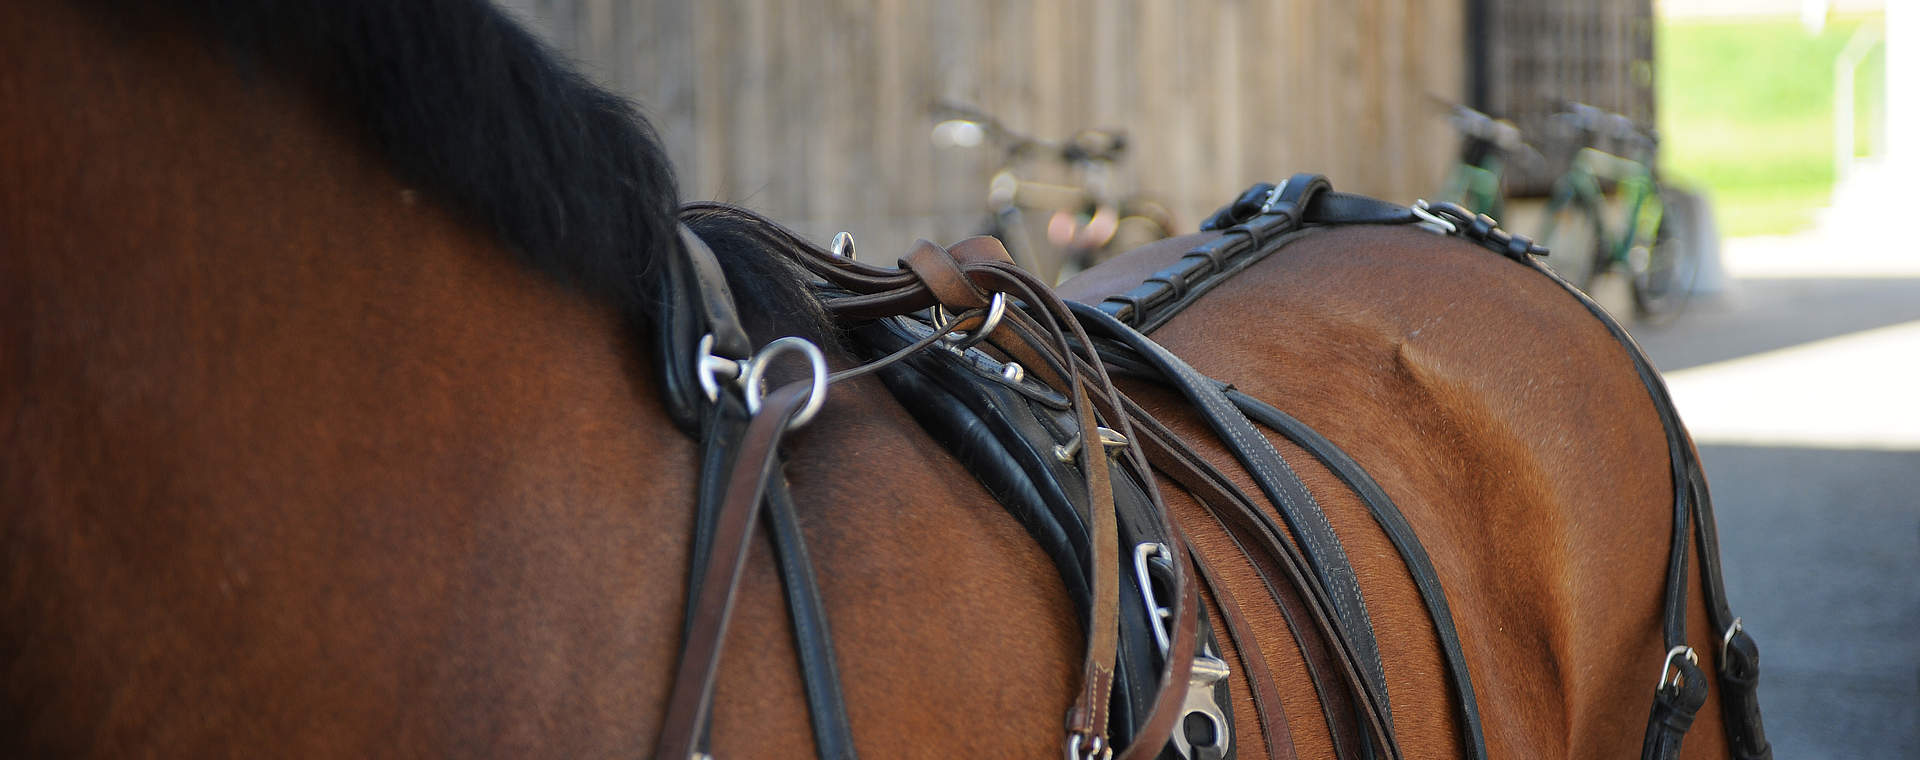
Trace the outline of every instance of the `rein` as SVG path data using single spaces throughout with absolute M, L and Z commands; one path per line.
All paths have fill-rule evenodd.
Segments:
M 859 325 L 877 359 L 831 375 L 817 346 L 789 336 L 752 351 L 716 258 L 697 236 L 682 226 L 682 249 L 669 258 L 659 293 L 669 307 L 659 326 L 667 408 L 701 444 L 701 469 L 684 645 L 656 758 L 702 758 L 719 653 L 754 526 L 767 513 L 793 621 L 817 748 L 822 758 L 856 757 L 827 625 L 779 459 L 782 436 L 810 420 L 834 382 L 876 372 L 897 392 L 928 393 L 944 411 L 1001 431 L 1002 443 L 944 440 L 988 482 L 1055 559 L 1086 624 L 1085 660 L 1062 742 L 1070 758 L 1220 757 L 1231 751 L 1227 664 L 1217 657 L 1201 606 L 1203 585 L 1236 651 L 1271 757 L 1293 757 L 1290 733 L 1272 677 L 1238 604 L 1176 525 L 1157 491 L 1155 470 L 1194 496 L 1254 568 L 1298 641 L 1340 757 L 1400 757 L 1378 645 L 1351 563 L 1316 499 L 1258 428 L 1267 427 L 1305 449 L 1358 496 L 1399 552 L 1433 623 L 1459 710 L 1463 744 L 1474 759 L 1487 756 L 1471 679 L 1439 578 L 1403 515 L 1361 466 L 1326 438 L 1274 407 L 1203 375 L 1145 336 L 1202 295 L 1318 224 L 1419 224 L 1481 245 L 1554 279 L 1602 321 L 1631 357 L 1666 429 L 1676 488 L 1664 631 L 1668 644 L 1642 757 L 1676 758 L 1681 738 L 1706 696 L 1707 682 L 1684 638 L 1687 534 L 1696 528 L 1710 616 L 1725 632 L 1719 667 L 1728 736 L 1739 758 L 1770 758 L 1755 698 L 1758 651 L 1726 606 L 1703 473 L 1657 373 L 1625 331 L 1598 306 L 1536 261 L 1546 250 L 1452 204 L 1403 206 L 1333 191 L 1323 177 L 1302 174 L 1279 185 L 1257 185 L 1202 225 L 1222 232 L 1130 291 L 1094 305 L 1064 303 L 990 238 L 973 238 L 947 249 L 921 240 L 893 269 L 857 263 L 838 239 L 830 255 L 775 227 L 762 234 L 814 277 L 825 309 L 844 323 Z M 1194 404 L 1271 504 L 1246 493 L 1116 388 L 1108 369 L 1172 386 Z M 766 366 L 784 352 L 806 357 L 812 378 L 762 392 Z M 1191 732 L 1194 714 L 1213 721 L 1212 734 Z M 935 433 L 941 418 L 929 411 L 921 422 Z

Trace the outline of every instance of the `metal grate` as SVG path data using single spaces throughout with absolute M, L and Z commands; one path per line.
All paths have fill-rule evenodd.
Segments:
M 1519 196 L 1544 195 L 1565 159 L 1577 148 L 1568 137 L 1554 134 L 1548 120 L 1561 101 L 1578 101 L 1627 115 L 1646 129 L 1654 124 L 1652 0 L 1489 0 L 1485 105 L 1491 114 L 1511 119 L 1547 158 L 1546 166 L 1512 166 L 1506 176 L 1508 194 Z

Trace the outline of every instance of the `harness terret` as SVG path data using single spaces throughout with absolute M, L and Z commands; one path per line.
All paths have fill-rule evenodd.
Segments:
M 1339 447 L 1279 409 L 1205 376 L 1145 336 L 1195 299 L 1317 224 L 1419 224 L 1473 241 L 1555 279 L 1600 319 L 1631 356 L 1666 429 L 1675 485 L 1675 521 L 1664 630 L 1669 645 L 1642 755 L 1673 758 L 1707 687 L 1684 633 L 1687 534 L 1696 525 L 1709 611 L 1725 635 L 1719 662 L 1728 736 L 1739 758 L 1770 758 L 1754 697 L 1758 653 L 1726 606 L 1704 477 L 1662 383 L 1636 345 L 1605 312 L 1534 259 L 1546 251 L 1450 204 L 1406 207 L 1333 191 L 1318 175 L 1297 175 L 1279 186 L 1257 185 L 1202 225 L 1223 232 L 1130 291 L 1094 306 L 1064 303 L 987 237 L 944 248 L 922 241 L 893 270 L 857 263 L 837 238 L 832 256 L 775 230 L 777 249 L 808 252 L 795 260 L 816 278 L 827 310 L 848 325 L 871 362 L 830 376 L 817 346 L 787 337 L 752 351 L 713 253 L 689 230 L 662 278 L 661 346 L 668 409 L 701 443 L 701 470 L 683 649 L 656 758 L 700 757 L 721 642 L 755 521 L 765 508 L 792 615 L 816 744 L 822 757 L 852 758 L 854 750 L 827 625 L 778 457 L 781 436 L 817 411 L 831 382 L 871 371 L 1016 516 L 1054 561 L 1087 631 L 1086 658 L 1063 741 L 1069 757 L 1232 757 L 1230 669 L 1201 606 L 1203 588 L 1236 651 L 1270 757 L 1294 756 L 1277 689 L 1239 604 L 1177 527 L 1157 492 L 1155 470 L 1194 496 L 1254 569 L 1298 642 L 1340 757 L 1400 757 L 1379 650 L 1352 565 L 1315 497 L 1258 428 L 1264 426 L 1303 448 L 1357 494 L 1402 557 L 1430 616 L 1459 709 L 1463 744 L 1473 758 L 1487 756 L 1471 681 L 1439 579 L 1416 536 L 1384 490 Z M 1263 501 L 1246 493 L 1112 385 L 1107 369 L 1169 385 L 1191 401 L 1258 486 Z M 808 358 L 813 379 L 762 392 L 768 361 L 788 351 Z

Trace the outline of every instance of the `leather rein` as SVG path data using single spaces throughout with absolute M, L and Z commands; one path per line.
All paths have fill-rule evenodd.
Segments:
M 1095 306 L 1063 302 L 988 237 L 944 248 L 921 240 L 894 269 L 858 263 L 839 243 L 827 254 L 779 229 L 766 233 L 815 279 L 824 306 L 842 322 L 890 325 L 889 352 L 853 369 L 830 374 L 818 346 L 791 336 L 752 351 L 717 259 L 686 227 L 661 279 L 660 363 L 669 414 L 701 443 L 701 469 L 683 645 L 656 758 L 703 758 L 718 657 L 754 527 L 766 515 L 793 619 L 816 745 L 822 758 L 856 757 L 826 620 L 779 459 L 782 436 L 813 418 L 832 383 L 877 372 L 892 386 L 919 369 L 941 377 L 978 364 L 1003 380 L 971 383 L 1002 398 L 979 406 L 1001 409 L 1023 398 L 1069 440 L 1052 448 L 1065 482 L 1051 516 L 1027 514 L 1030 533 L 1058 536 L 1052 547 L 1086 624 L 1086 654 L 1063 741 L 1069 759 L 1119 757 L 1222 757 L 1232 752 L 1227 736 L 1188 736 L 1183 728 L 1197 711 L 1211 716 L 1217 732 L 1231 732 L 1222 698 L 1229 667 L 1214 656 L 1201 588 L 1234 645 L 1271 757 L 1293 757 L 1290 734 L 1273 680 L 1236 601 L 1183 536 L 1156 491 L 1154 471 L 1193 495 L 1253 566 L 1300 644 L 1340 757 L 1400 757 L 1378 648 L 1350 561 L 1313 495 L 1258 429 L 1265 426 L 1304 448 L 1358 495 L 1399 552 L 1434 624 L 1459 712 L 1463 744 L 1472 758 L 1487 757 L 1471 681 L 1440 582 L 1419 541 L 1385 492 L 1340 448 L 1278 409 L 1202 375 L 1144 335 L 1221 282 L 1277 250 L 1309 225 L 1417 224 L 1480 244 L 1553 279 L 1585 305 L 1628 350 L 1666 428 L 1675 485 L 1675 523 L 1664 630 L 1669 643 L 1642 756 L 1672 757 L 1706 694 L 1706 680 L 1685 640 L 1685 567 L 1689 526 L 1697 528 L 1710 615 L 1725 632 L 1720 672 L 1728 735 L 1740 758 L 1770 758 L 1754 695 L 1758 652 L 1726 607 L 1704 478 L 1657 373 L 1610 315 L 1535 260 L 1545 250 L 1451 204 L 1403 206 L 1336 192 L 1318 175 L 1297 175 L 1278 186 L 1257 185 L 1202 225 L 1224 231 L 1134 289 Z M 1260 488 L 1260 498 L 1247 494 L 1114 387 L 1109 370 L 1170 385 L 1193 403 Z M 812 379 L 761 391 L 768 363 L 787 352 L 807 359 Z M 1141 630 L 1155 631 L 1158 647 L 1135 644 Z M 1134 574 L 1123 559 L 1132 546 Z

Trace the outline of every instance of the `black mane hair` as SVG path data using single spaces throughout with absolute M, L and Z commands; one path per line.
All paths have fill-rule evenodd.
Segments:
M 95 0 L 134 16 L 164 12 L 187 20 L 247 73 L 262 72 L 308 86 L 361 131 L 366 145 L 428 196 L 492 232 L 534 268 L 614 304 L 643 324 L 658 317 L 661 297 L 650 275 L 677 240 L 678 191 L 670 162 L 652 126 L 626 101 L 592 84 L 500 9 L 485 0 Z M 793 329 L 815 334 L 821 314 L 797 267 L 778 255 L 737 244 L 754 236 L 735 236 L 716 248 L 744 313 L 766 312 L 776 320 L 802 319 Z M 750 214 L 726 217 L 731 224 L 759 224 L 765 221 Z M 725 226 L 710 219 L 702 236 L 727 234 Z

